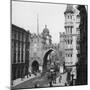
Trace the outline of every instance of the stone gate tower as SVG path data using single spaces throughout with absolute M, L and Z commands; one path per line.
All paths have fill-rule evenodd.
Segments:
M 34 34 L 31 34 L 30 47 L 30 58 L 29 62 L 30 60 L 29 67 L 30 65 L 29 70 L 30 71 L 32 71 L 37 70 L 35 71 L 41 70 L 42 72 L 42 67 L 44 63 L 44 60 L 43 60 L 45 53 L 47 50 L 48 49 L 50 48 L 51 42 L 51 35 L 49 33 L 49 28 L 48 30 L 47 25 L 45 25 L 45 28 L 44 28 L 42 33 L 41 34 L 37 33 L 39 34 L 32 33 Z M 35 67 L 36 65 L 36 69 Z

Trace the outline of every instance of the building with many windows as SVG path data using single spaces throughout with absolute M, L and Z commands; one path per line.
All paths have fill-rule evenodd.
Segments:
M 13 80 L 15 80 L 19 78 L 24 78 L 24 76 L 28 74 L 29 60 L 29 49 L 30 41 L 29 43 L 30 36 L 29 31 L 24 30 L 24 29 L 12 24 L 11 37 L 11 71 L 12 75 L 11 73 L 12 79 Z
M 73 76 L 69 78 L 72 79 L 70 80 L 75 79 L 77 78 L 76 69 L 76 65 L 78 61 L 78 55 L 80 52 L 80 43 L 79 45 L 80 39 L 80 31 L 79 27 L 80 21 L 79 11 L 75 8 L 74 9 L 73 5 L 67 5 L 66 11 L 64 12 L 65 18 L 65 32 L 61 33 L 60 34 L 60 38 L 61 48 L 63 44 L 63 47 L 65 51 L 65 66 L 70 73 L 70 75 Z

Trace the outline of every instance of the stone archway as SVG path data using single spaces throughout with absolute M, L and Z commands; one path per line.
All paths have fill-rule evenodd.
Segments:
M 39 70 L 39 64 L 36 60 L 32 62 L 32 72 L 38 72 Z
M 52 51 L 56 51 L 53 49 L 49 49 L 49 50 L 45 52 L 43 59 L 43 72 L 46 72 L 47 70 L 48 57 L 48 56 Z

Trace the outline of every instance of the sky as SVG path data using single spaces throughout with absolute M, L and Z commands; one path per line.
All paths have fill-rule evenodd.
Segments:
M 65 31 L 64 24 L 65 21 L 64 12 L 66 9 L 66 4 L 56 4 L 44 3 L 40 3 L 26 2 L 22 2 L 12 1 L 12 24 L 14 24 L 20 27 L 30 31 L 32 33 L 37 33 L 37 15 L 38 15 L 39 31 L 40 34 L 43 30 L 46 24 L 50 32 L 50 34 L 52 37 L 52 42 L 55 43 L 59 43 L 60 40 L 59 35 L 60 37 L 59 32 L 63 32 Z

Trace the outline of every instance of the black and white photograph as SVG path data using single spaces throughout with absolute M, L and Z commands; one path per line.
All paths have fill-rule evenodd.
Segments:
M 71 86 L 88 85 L 88 55 L 87 51 L 88 47 L 88 18 L 88 5 L 74 4 L 65 3 L 41 2 L 37 1 L 17 0 L 11 0 L 11 32 L 10 30 L 11 38 L 11 72 L 10 70 L 11 76 L 11 88 L 12 90 L 23 89 L 44 88 L 53 87 L 64 87 Z

